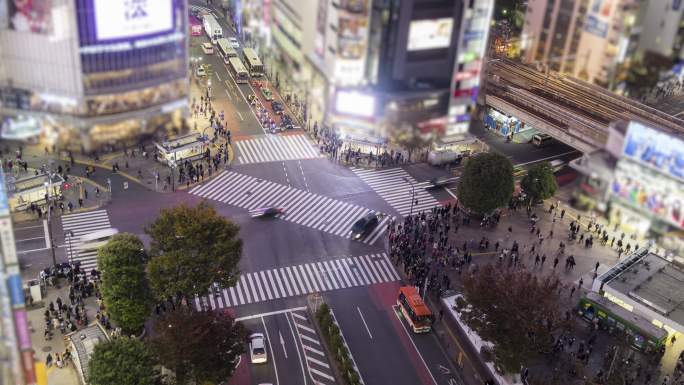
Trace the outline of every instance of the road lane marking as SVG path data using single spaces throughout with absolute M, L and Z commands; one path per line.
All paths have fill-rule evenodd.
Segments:
M 286 359 L 288 358 L 287 352 L 285 346 L 285 342 L 281 332 L 280 333 L 280 329 L 278 332 L 281 345 L 282 345 L 283 352 Z
M 227 89 L 224 89 L 224 90 L 228 97 L 231 101 L 233 100 L 232 97 Z
M 522 163 L 516 164 L 513 166 L 522 166 L 530 164 L 542 162 L 550 159 L 554 159 L 559 158 L 565 155 L 567 155 L 578 152 L 577 150 L 573 150 L 560 154 L 558 154 L 551 156 Z
M 41 239 L 45 238 L 41 236 L 41 237 L 28 238 L 22 239 L 15 239 L 15 242 L 22 242 L 34 240 Z
M 270 337 L 268 333 L 268 329 L 266 327 L 265 322 L 263 317 L 261 317 L 262 324 L 264 328 L 270 351 L 274 353 L 271 342 Z M 279 385 L 279 381 L 277 367 L 275 356 L 275 354 L 273 354 L 273 364 L 275 373 L 276 381 L 276 385 Z
M 21 230 L 37 228 L 42 228 L 45 226 L 41 225 L 35 225 L 37 226 L 32 226 L 18 227 L 14 227 L 14 230 L 18 231 Z
M 236 110 L 236 112 L 239 117 L 241 121 L 244 121 L 244 119 L 240 112 Z
M 235 321 L 240 322 L 274 315 L 288 313 L 294 311 L 302 311 L 307 310 L 307 307 L 303 306 L 301 307 L 297 307 L 274 311 L 246 316 L 240 317 L 235 319 Z
M 310 371 L 331 381 L 334 381 L 334 378 L 326 373 L 324 373 L 318 370 L 313 368 L 309 368 Z
M 444 190 L 455 199 L 458 200 L 458 198 L 449 188 L 445 187 L 444 186 Z
M 220 82 L 221 81 L 223 80 L 219 77 L 218 72 L 219 71 L 215 71 L 214 73 Z
M 300 349 L 298 347 L 297 343 L 298 339 L 295 335 L 294 328 L 292 327 L 292 323 L 296 323 L 293 318 L 292 322 L 289 317 L 285 314 L 286 319 L 288 323 L 289 328 L 290 328 L 294 343 L 295 343 L 296 350 L 302 373 L 303 383 L 305 384 L 307 383 L 306 378 L 306 373 L 304 369 L 304 363 L 301 357 Z M 289 314 L 293 316 L 295 315 L 294 311 L 290 311 Z M 299 341 L 300 345 L 304 348 L 307 347 Z M 304 306 L 303 309 L 307 309 Z M 307 367 L 308 369 L 308 362 Z
M 430 377 L 435 385 L 438 385 L 436 380 L 433 375 L 428 366 L 422 355 L 418 349 L 415 343 L 411 337 L 404 323 L 400 317 L 398 312 L 394 311 L 395 315 L 397 318 L 401 326 L 407 337 L 411 343 L 428 373 Z
M 369 335 L 370 339 L 373 339 L 373 337 L 370 330 L 362 313 L 359 307 L 357 305 L 357 310 L 366 329 Z

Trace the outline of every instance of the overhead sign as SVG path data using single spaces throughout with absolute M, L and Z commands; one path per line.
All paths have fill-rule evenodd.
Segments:
M 173 0 L 94 0 L 97 40 L 111 40 L 134 37 L 169 31 L 173 29 Z

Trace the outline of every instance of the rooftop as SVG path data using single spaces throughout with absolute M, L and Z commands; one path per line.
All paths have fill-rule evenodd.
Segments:
M 680 324 L 684 324 L 684 269 L 676 264 L 651 253 L 646 253 L 642 256 L 639 256 L 625 260 L 628 264 L 624 269 L 619 269 L 606 284 L 614 290 L 627 296 L 637 302 Z

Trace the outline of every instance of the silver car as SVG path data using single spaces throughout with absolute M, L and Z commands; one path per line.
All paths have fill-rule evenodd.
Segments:
M 265 339 L 263 334 L 259 333 L 254 333 L 249 336 L 249 347 L 251 362 L 255 364 L 267 363 L 267 354 L 265 344 Z

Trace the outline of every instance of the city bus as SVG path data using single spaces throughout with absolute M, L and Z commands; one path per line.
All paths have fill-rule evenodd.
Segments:
M 227 38 L 218 38 L 217 40 L 217 44 L 220 53 L 223 58 L 225 64 L 229 64 L 229 58 L 233 57 L 237 57 L 237 53 L 234 48 L 232 48 Z
M 252 77 L 259 77 L 263 76 L 264 69 L 263 65 L 255 52 L 252 48 L 244 48 L 243 53 L 247 68 L 249 72 Z
M 606 298 L 594 292 L 589 292 L 587 295 L 581 298 L 579 304 L 579 313 L 584 319 L 597 325 L 602 329 L 610 331 L 620 331 L 626 334 L 630 343 L 635 348 L 647 352 L 651 352 L 656 351 L 666 344 L 668 335 L 667 330 L 658 327 L 650 322 L 645 318 L 638 315 L 610 301 Z
M 409 324 L 415 333 L 425 333 L 430 332 L 432 323 L 433 315 L 429 308 L 423 301 L 416 287 L 412 286 L 400 287 L 397 299 L 397 304 L 403 316 Z
M 232 74 L 236 83 L 248 83 L 249 75 L 246 69 L 241 61 L 238 57 L 230 57 L 229 60 L 229 66 Z

